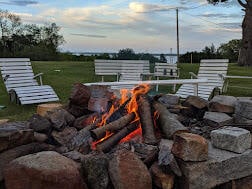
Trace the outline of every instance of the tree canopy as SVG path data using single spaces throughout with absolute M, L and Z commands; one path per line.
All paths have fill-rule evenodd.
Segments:
M 57 59 L 59 50 L 59 46 L 64 43 L 64 39 L 62 35 L 58 34 L 61 28 L 54 23 L 49 23 L 42 26 L 37 25 L 33 24 L 26 24 L 22 23 L 20 17 L 5 10 L 0 10 L 0 57 L 29 57 L 33 60 L 53 60 Z

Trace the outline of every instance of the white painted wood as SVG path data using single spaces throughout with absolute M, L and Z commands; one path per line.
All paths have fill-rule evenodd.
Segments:
M 221 91 L 223 88 L 224 83 L 223 79 L 217 74 L 221 74 L 226 75 L 227 73 L 229 60 L 227 59 L 210 59 L 208 60 L 201 60 L 201 61 L 198 73 L 197 78 L 201 79 L 206 78 L 208 79 L 208 83 L 202 83 L 198 85 L 198 96 L 199 96 L 204 99 L 208 100 L 215 87 L 219 87 Z M 193 94 L 194 88 L 192 85 L 182 85 L 176 93 L 176 95 L 183 97 L 181 98 L 185 98 L 188 96 Z
M 46 102 L 57 101 L 59 100 L 59 98 L 51 87 L 47 85 L 38 85 L 38 83 L 36 79 L 34 79 L 34 75 L 31 64 L 30 60 L 27 58 L 0 58 L 0 68 L 2 76 L 5 85 L 7 90 L 10 94 L 14 92 L 17 96 L 17 100 L 22 104 L 29 104 Z M 39 77 L 43 74 L 41 73 L 40 73 L 35 76 Z M 40 81 L 42 81 L 41 77 Z
M 165 77 L 174 78 L 178 78 L 179 76 L 179 69 L 177 68 L 177 64 L 163 63 L 155 63 L 154 72 L 153 76 L 154 75 L 158 81 L 159 79 L 159 77 Z M 157 83 L 156 87 L 156 91 L 158 91 L 159 86 Z M 175 91 L 176 85 L 174 83 L 173 89 L 175 93 Z
M 117 75 L 118 77 L 118 81 L 120 76 L 123 75 L 125 75 L 126 73 L 130 73 L 137 72 L 134 70 L 138 69 L 139 73 L 144 74 L 149 74 L 150 70 L 149 65 L 149 61 L 141 60 L 112 60 L 96 59 L 95 62 L 95 74 L 100 76 L 113 75 Z M 139 70 L 139 66 L 141 69 L 141 71 Z M 143 70 L 141 67 L 143 66 Z
M 165 80 L 152 80 L 140 81 L 136 81 L 118 82 L 103 82 L 89 83 L 85 83 L 83 84 L 87 86 L 96 85 L 112 86 L 114 85 L 131 84 L 135 85 L 144 84 L 154 85 L 158 84 L 162 85 L 177 84 L 195 84 L 204 83 L 208 83 L 208 82 L 207 78 L 203 78 L 201 79 L 183 79 Z

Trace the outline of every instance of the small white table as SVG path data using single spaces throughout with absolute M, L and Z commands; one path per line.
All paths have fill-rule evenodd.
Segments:
M 114 86 L 123 85 L 121 86 L 126 85 L 132 84 L 133 85 L 145 84 L 154 85 L 160 84 L 158 85 L 166 85 L 183 84 L 193 84 L 194 86 L 194 95 L 197 96 L 198 96 L 198 84 L 203 83 L 207 83 L 208 81 L 208 79 L 207 78 L 203 78 L 201 79 L 181 79 L 163 80 L 156 80 L 138 81 L 134 81 L 116 82 L 103 82 L 89 83 L 85 83 L 83 84 L 87 86 L 96 85 Z

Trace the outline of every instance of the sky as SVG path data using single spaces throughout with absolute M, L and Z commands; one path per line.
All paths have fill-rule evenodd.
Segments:
M 241 39 L 241 25 L 244 14 L 236 0 L 231 0 L 227 3 L 215 6 L 208 4 L 206 0 L 113 0 L 0 0 L 0 9 L 7 10 L 20 16 L 23 23 L 34 24 L 42 24 L 55 22 L 61 28 L 60 32 L 64 37 L 65 43 L 60 47 L 61 51 L 80 52 L 118 52 L 118 50 L 125 48 L 132 48 L 135 52 L 158 53 L 176 53 L 176 7 L 179 11 L 179 36 L 180 52 L 184 53 L 188 51 L 201 51 L 204 47 L 213 44 L 217 47 L 221 44 L 233 39 Z

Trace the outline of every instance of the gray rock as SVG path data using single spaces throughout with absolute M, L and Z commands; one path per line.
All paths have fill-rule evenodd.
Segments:
M 107 156 L 103 154 L 99 154 L 93 153 L 95 154 L 90 154 L 83 157 L 82 158 L 82 168 L 84 172 L 88 186 L 91 189 L 107 189 L 108 187 L 109 182 L 110 182 L 108 170 L 109 160 Z
M 252 120 L 252 100 L 244 99 L 239 99 L 236 104 L 235 109 L 236 119 L 237 123 L 244 123 L 240 120 L 243 119 L 248 120 Z
M 66 127 L 64 130 L 59 132 L 54 130 L 52 133 L 52 137 L 53 137 L 55 141 L 61 145 L 65 145 L 66 146 L 71 139 L 75 136 L 76 136 L 78 132 L 76 128 L 72 127 Z
M 34 138 L 34 131 L 28 127 L 28 126 L 26 122 L 11 122 L 3 124 L 2 124 L 0 128 L 0 152 L 4 150 L 18 146 L 32 142 Z
M 231 180 L 242 178 L 248 176 L 252 174 L 252 150 L 250 149 L 241 154 L 239 154 L 215 148 L 209 143 L 209 156 L 208 161 L 202 162 L 185 162 L 181 160 L 178 160 L 183 176 L 179 178 L 179 188 L 202 189 L 209 189 L 221 184 L 227 182 Z
M 226 124 L 229 124 L 233 122 L 233 118 L 228 115 L 224 113 L 218 112 L 205 112 L 205 114 L 203 118 L 206 124 L 211 125 L 209 126 L 217 127 L 222 126 Z
M 66 126 L 70 126 L 74 123 L 75 119 L 75 117 L 67 111 L 64 109 L 57 109 L 52 112 L 48 112 L 47 117 L 51 121 L 52 125 L 55 129 L 59 131 L 63 130 Z
M 179 102 L 179 97 L 175 95 L 167 94 L 166 95 L 162 95 L 159 99 L 158 97 L 158 101 L 164 105 L 165 106 L 169 108 L 171 106 L 177 105 Z
M 29 127 L 35 131 L 36 132 L 40 132 L 47 133 L 50 129 L 52 124 L 50 122 L 47 118 L 43 117 L 38 114 L 34 114 L 29 120 L 28 123 L 29 121 Z
M 176 160 L 171 152 L 171 149 L 169 145 L 170 143 L 170 141 L 166 139 L 161 139 L 160 143 L 159 144 L 159 149 L 158 160 L 158 165 L 162 167 L 167 173 L 167 170 L 171 169 L 177 176 L 182 176 L 181 170 L 180 169 L 176 161 Z
M 242 153 L 251 147 L 251 136 L 249 131 L 241 128 L 235 127 L 225 127 L 220 129 L 214 130 L 211 133 L 211 139 L 213 146 L 218 148 L 234 152 L 238 153 Z
M 216 96 L 210 101 L 209 106 L 209 110 L 212 111 L 217 112 L 230 113 L 234 113 L 235 107 L 235 106 L 237 99 L 235 97 L 231 96 L 217 95 L 219 96 Z

